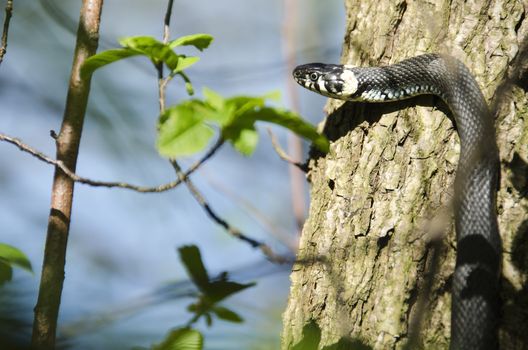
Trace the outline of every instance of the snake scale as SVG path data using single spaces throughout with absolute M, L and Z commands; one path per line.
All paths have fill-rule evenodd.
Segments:
M 393 65 L 378 67 L 357 67 L 342 65 L 315 63 L 298 66 L 293 70 L 293 77 L 301 86 L 325 96 L 341 100 L 367 102 L 383 102 L 396 101 L 424 94 L 437 95 L 448 105 L 453 115 L 460 141 L 460 155 L 456 173 L 454 209 L 457 249 L 455 270 L 452 278 L 451 349 L 498 349 L 499 281 L 502 245 L 497 223 L 496 204 L 499 170 L 499 156 L 495 136 L 494 121 L 477 83 L 465 65 L 452 57 L 435 54 L 425 54 L 404 60 Z

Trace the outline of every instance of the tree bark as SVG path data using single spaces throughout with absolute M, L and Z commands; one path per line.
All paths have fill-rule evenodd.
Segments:
M 452 216 L 453 183 L 459 152 L 458 137 L 448 110 L 436 97 L 426 96 L 402 102 L 383 104 L 328 102 L 324 130 L 332 141 L 331 150 L 327 155 L 312 154 L 310 161 L 311 203 L 309 217 L 304 227 L 296 263 L 291 276 L 292 283 L 288 306 L 284 314 L 282 349 L 294 349 L 310 343 L 306 349 L 351 348 L 371 347 L 375 349 L 404 348 L 448 348 L 450 336 L 451 277 L 454 269 L 455 237 Z M 431 2 L 396 0 L 345 0 L 347 23 L 341 62 L 358 66 L 373 66 L 389 64 L 426 52 L 437 52 L 454 56 L 466 64 L 477 80 L 496 117 L 497 136 L 501 159 L 501 182 L 498 197 L 499 225 L 504 247 L 501 285 L 502 313 L 500 324 L 501 349 L 519 349 L 528 347 L 528 273 L 528 104 L 526 67 L 523 62 L 528 60 L 528 38 L 527 3 L 517 0 L 435 1 Z

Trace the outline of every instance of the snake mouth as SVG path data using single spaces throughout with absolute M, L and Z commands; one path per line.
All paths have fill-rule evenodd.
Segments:
M 310 87 L 310 83 L 305 79 L 301 77 L 294 77 L 295 82 L 300 85 L 311 90 L 313 90 Z
M 358 86 L 358 81 L 355 75 L 351 70 L 342 68 L 343 66 L 329 64 L 315 63 L 311 63 L 296 67 L 292 73 L 294 80 L 300 85 L 307 89 L 315 92 L 327 97 L 338 99 L 346 99 L 356 93 Z
M 301 83 L 302 79 L 302 77 L 301 77 L 299 72 L 293 71 L 292 75 L 295 81 L 298 83 L 302 85 Z
M 294 69 L 292 73 L 294 80 L 300 85 L 309 90 L 322 94 L 326 92 L 324 88 L 324 82 L 322 79 L 325 73 L 323 64 L 313 63 L 299 66 Z
M 299 66 L 293 70 L 292 75 L 294 79 L 296 82 L 297 83 L 302 86 L 308 88 L 307 83 L 308 79 L 307 78 L 306 72 L 302 72 L 304 71 L 300 68 L 303 66 Z
M 296 76 L 294 73 L 293 77 L 296 83 L 305 88 L 314 91 L 316 91 L 314 87 L 315 83 L 301 74 L 297 74 Z

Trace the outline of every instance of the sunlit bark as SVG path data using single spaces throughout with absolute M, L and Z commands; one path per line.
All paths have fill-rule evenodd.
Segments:
M 284 314 L 283 349 L 290 349 L 301 340 L 309 322 L 313 321 L 311 329 L 320 329 L 320 349 L 333 344 L 367 345 L 377 349 L 402 348 L 411 341 L 414 347 L 447 348 L 450 335 L 450 279 L 454 266 L 455 249 L 451 210 L 453 183 L 459 153 L 457 133 L 445 107 L 435 97 L 423 97 L 403 102 L 377 105 L 328 102 L 324 129 L 333 142 L 330 153 L 324 156 L 314 155 L 310 162 L 311 202 L 309 217 L 303 230 L 297 262 L 291 276 L 292 283 L 288 307 Z M 524 331 L 528 317 L 528 197 L 528 100 L 525 68 L 522 61 L 528 61 L 525 42 L 528 36 L 527 5 L 521 1 L 444 1 L 346 0 L 347 24 L 343 48 L 342 63 L 364 66 L 394 63 L 421 53 L 436 52 L 452 55 L 464 62 L 474 74 L 496 117 L 497 135 L 501 158 L 501 182 L 498 201 L 499 223 L 504 244 L 502 290 L 501 346 L 505 348 L 528 348 L 528 333 Z

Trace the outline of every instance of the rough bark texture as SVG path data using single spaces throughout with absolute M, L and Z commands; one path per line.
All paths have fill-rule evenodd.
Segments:
M 450 278 L 454 268 L 455 246 L 451 212 L 452 188 L 459 152 L 458 137 L 448 111 L 435 97 L 421 97 L 406 102 L 375 105 L 329 101 L 324 130 L 333 141 L 329 155 L 314 155 L 310 161 L 311 210 L 303 231 L 297 263 L 293 269 L 289 303 L 284 315 L 283 349 L 292 349 L 309 333 L 311 347 L 320 339 L 318 350 L 334 345 L 341 349 L 360 348 L 363 344 L 376 349 L 401 348 L 411 341 L 412 347 L 448 348 L 450 334 Z M 461 1 L 346 0 L 347 22 L 342 62 L 360 66 L 388 64 L 426 52 L 437 52 L 452 55 L 464 62 L 474 74 L 496 116 L 497 136 L 501 158 L 501 182 L 498 201 L 499 223 L 504 245 L 502 286 L 501 348 L 510 349 L 528 348 L 528 239 L 528 102 L 526 68 L 522 66 L 521 56 L 527 61 L 527 52 L 523 52 L 528 36 L 527 3 L 519 0 Z

